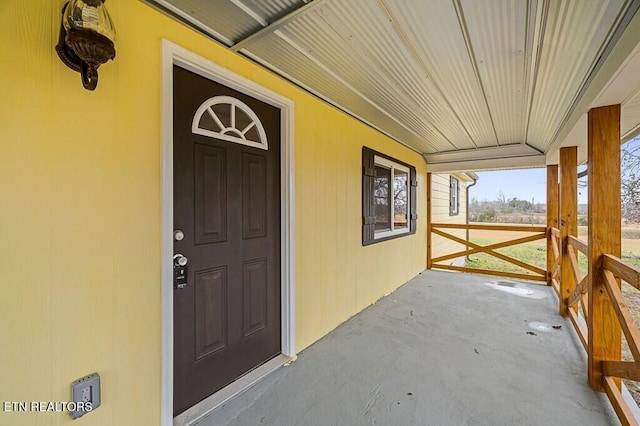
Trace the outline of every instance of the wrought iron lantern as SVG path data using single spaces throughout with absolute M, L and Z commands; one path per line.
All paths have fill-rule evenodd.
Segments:
M 63 63 L 73 70 L 81 73 L 81 78 L 84 88 L 88 90 L 94 90 L 98 82 L 98 67 L 106 62 L 115 58 L 115 28 L 104 4 L 105 0 L 69 0 L 62 9 L 62 19 L 56 51 Z

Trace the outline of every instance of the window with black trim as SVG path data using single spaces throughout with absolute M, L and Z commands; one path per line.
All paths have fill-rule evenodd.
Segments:
M 459 182 L 457 178 L 450 176 L 450 212 L 449 212 L 451 216 L 459 214 Z
M 362 243 L 366 245 L 415 233 L 417 217 L 416 192 L 417 183 L 415 167 L 363 146 L 363 210 Z

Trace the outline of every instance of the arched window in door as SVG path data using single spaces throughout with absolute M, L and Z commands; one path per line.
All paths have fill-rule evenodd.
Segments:
M 203 102 L 194 115 L 192 126 L 192 132 L 203 136 L 220 139 L 261 149 L 268 150 L 268 143 L 264 127 L 255 112 L 243 102 L 238 99 L 227 96 L 215 96 Z

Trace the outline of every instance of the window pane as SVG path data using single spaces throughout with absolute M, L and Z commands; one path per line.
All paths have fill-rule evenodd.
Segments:
M 394 229 L 404 228 L 408 227 L 408 177 L 407 172 L 395 169 L 394 174 L 393 202 L 394 204 Z
M 391 230 L 391 221 L 390 214 L 391 210 L 390 205 L 390 193 L 391 171 L 390 169 L 375 165 L 374 191 L 375 213 L 376 217 L 375 230 Z

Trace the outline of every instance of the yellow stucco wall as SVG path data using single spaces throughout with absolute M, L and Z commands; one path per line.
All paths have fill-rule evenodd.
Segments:
M 171 41 L 295 101 L 296 266 L 296 344 L 300 351 L 359 311 L 425 269 L 426 231 L 425 163 L 420 156 L 162 14 L 137 0 L 112 0 L 107 3 L 118 32 L 116 60 L 101 67 L 98 89 L 92 93 L 82 89 L 79 75 L 66 68 L 54 54 L 62 0 L 3 0 L 0 6 L 0 154 L 0 291 L 0 401 L 69 401 L 71 381 L 96 370 L 102 375 L 103 405 L 77 423 L 88 425 L 159 425 L 161 398 L 161 296 L 160 285 L 161 251 L 161 38 Z M 414 235 L 362 248 L 361 243 L 361 148 L 363 144 L 417 166 L 419 179 L 418 232 Z M 0 406 L 0 425 L 60 425 L 72 422 L 67 413 L 5 413 Z

